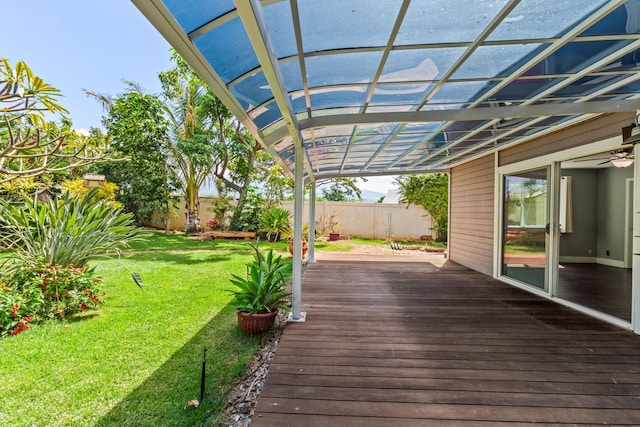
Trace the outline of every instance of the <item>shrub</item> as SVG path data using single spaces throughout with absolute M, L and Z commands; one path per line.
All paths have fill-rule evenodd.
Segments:
M 15 335 L 25 330 L 29 330 L 29 325 L 32 320 L 31 313 L 32 309 L 30 307 L 35 301 L 29 300 L 26 296 L 10 288 L 5 283 L 0 290 L 0 337 L 8 335 Z
M 207 222 L 208 227 L 212 230 L 216 230 L 221 228 L 221 224 L 218 220 L 214 219 L 212 219 Z
M 139 238 L 140 232 L 135 228 L 131 214 L 122 214 L 120 210 L 105 200 L 97 201 L 96 196 L 97 189 L 93 189 L 83 197 L 75 197 L 65 193 L 58 199 L 53 198 L 43 203 L 35 203 L 31 198 L 25 197 L 22 205 L 13 205 L 6 201 L 0 199 L 0 222 L 6 233 L 2 237 L 2 242 L 16 250 L 17 264 L 36 261 L 52 265 L 70 265 L 82 268 L 92 256 L 103 255 L 110 250 L 125 246 L 128 242 Z
M 5 277 L 5 281 L 0 290 L 0 336 L 13 335 L 29 328 L 29 323 L 39 322 L 57 318 L 61 319 L 73 314 L 92 309 L 96 309 L 103 301 L 105 293 L 100 289 L 101 282 L 92 269 L 64 266 L 51 265 L 34 262 L 24 265 L 11 276 Z

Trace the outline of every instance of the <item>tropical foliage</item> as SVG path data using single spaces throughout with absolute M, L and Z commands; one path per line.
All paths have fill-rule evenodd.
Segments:
M 448 175 L 444 173 L 434 173 L 436 174 L 412 175 L 395 179 L 400 188 L 401 198 L 401 202 L 420 206 L 424 208 L 432 218 L 433 222 L 433 229 L 436 233 L 436 241 L 446 241 L 448 228 Z
M 0 219 L 4 232 L 0 242 L 14 251 L 16 268 L 22 263 L 36 261 L 50 265 L 83 267 L 91 257 L 107 254 L 108 251 L 123 247 L 129 241 L 140 238 L 140 231 L 134 227 L 132 215 L 123 213 L 106 200 L 96 201 L 97 188 L 81 198 L 66 193 L 58 199 L 52 198 L 43 203 L 36 203 L 32 198 L 24 197 L 22 205 L 14 205 L 0 198 Z
M 260 220 L 260 229 L 268 232 L 272 240 L 277 240 L 282 233 L 285 233 L 289 230 L 290 226 L 291 213 L 285 209 L 277 206 L 273 206 L 263 211 Z
M 122 207 L 121 203 L 117 202 L 116 198 L 118 187 L 116 184 L 108 182 L 103 182 L 100 186 L 96 187 L 95 198 L 95 200 L 108 200 L 116 207 Z M 91 189 L 86 184 L 86 179 L 76 179 L 74 180 L 68 180 L 61 183 L 61 187 L 72 196 L 83 197 L 89 193 Z
M 24 62 L 18 61 L 13 67 L 7 58 L 0 58 L 0 185 L 4 190 L 11 189 L 10 182 L 16 180 L 22 180 L 21 185 L 33 185 L 33 179 L 49 174 L 63 172 L 97 162 L 106 160 L 106 151 L 90 136 L 82 135 L 72 129 L 70 120 L 65 115 L 69 112 L 57 102 L 61 92 L 36 76 Z M 60 124 L 45 121 L 45 112 L 60 119 Z
M 166 161 L 169 150 L 168 134 L 169 124 L 164 115 L 164 105 L 157 97 L 143 93 L 134 85 L 130 85 L 129 91 L 116 99 L 110 107 L 103 122 L 112 141 L 112 147 L 130 160 L 126 162 L 118 162 L 100 165 L 99 171 L 120 188 L 117 199 L 122 203 L 126 211 L 132 213 L 138 223 L 150 220 L 154 213 L 162 213 L 168 216 L 173 202 L 172 194 L 173 188 L 169 179 L 169 169 Z
M 321 189 L 322 198 L 328 201 L 337 201 L 337 202 L 358 200 L 362 202 L 361 190 L 358 188 L 357 183 L 358 178 L 335 178 L 327 182 L 330 186 Z
M 286 282 L 289 263 L 283 259 L 281 255 L 274 255 L 272 248 L 265 254 L 260 251 L 258 245 L 251 245 L 254 251 L 254 260 L 247 265 L 247 275 L 243 277 L 236 274 L 232 274 L 231 282 L 237 289 L 229 291 L 233 295 L 232 303 L 237 310 L 253 314 L 260 313 L 269 313 L 279 309 L 288 310 L 286 304 L 290 295 L 286 290 Z
M 264 207 L 265 202 L 262 193 L 252 186 L 250 186 L 245 190 L 244 203 L 236 208 L 234 215 L 231 220 L 230 229 L 242 231 L 255 231 L 259 230 L 261 213 Z

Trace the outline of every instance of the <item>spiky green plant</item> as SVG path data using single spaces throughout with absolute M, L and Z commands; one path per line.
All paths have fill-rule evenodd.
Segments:
M 246 278 L 233 274 L 230 282 L 238 288 L 229 292 L 234 296 L 232 302 L 237 310 L 253 314 L 262 313 L 269 313 L 279 309 L 288 310 L 286 304 L 290 295 L 286 290 L 286 272 L 289 264 L 279 255 L 274 255 L 272 248 L 265 254 L 260 251 L 257 245 L 251 245 L 254 251 L 254 261 L 248 264 Z
M 19 206 L 0 199 L 0 223 L 3 229 L 1 241 L 7 247 L 14 249 L 17 260 L 31 261 L 36 260 L 53 265 L 83 267 L 91 257 L 105 255 L 110 251 L 126 246 L 128 242 L 141 238 L 140 230 L 135 227 L 132 214 L 123 214 L 120 209 L 107 201 L 99 200 L 95 197 L 98 189 L 93 189 L 83 197 L 77 197 L 65 194 L 58 198 L 51 198 L 45 202 L 38 203 L 26 196 Z

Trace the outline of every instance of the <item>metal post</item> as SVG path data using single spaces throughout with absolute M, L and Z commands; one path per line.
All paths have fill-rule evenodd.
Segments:
M 315 241 L 314 243 L 315 235 L 315 207 L 316 203 L 315 198 L 316 186 L 315 181 L 310 184 L 309 206 L 308 233 L 307 241 L 308 239 L 308 262 L 315 263 Z
M 302 217 L 304 193 L 304 184 L 303 177 L 304 159 L 303 157 L 304 151 L 302 147 L 296 146 L 295 153 L 295 168 L 294 191 L 294 224 L 293 247 L 292 297 L 292 311 L 289 317 L 289 321 L 299 322 L 304 320 L 305 313 L 302 313 L 301 308 L 302 256 Z

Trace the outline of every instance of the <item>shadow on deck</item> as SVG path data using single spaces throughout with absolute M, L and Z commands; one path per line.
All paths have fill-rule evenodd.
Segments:
M 534 423 L 541 425 L 640 425 L 640 337 L 455 264 L 437 255 L 387 258 L 353 257 L 349 260 L 324 259 L 308 266 L 303 279 L 303 310 L 307 312 L 307 323 L 287 324 L 251 426 L 483 426 L 490 425 L 517 426 Z

